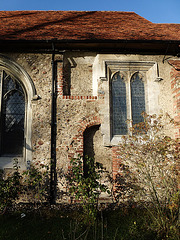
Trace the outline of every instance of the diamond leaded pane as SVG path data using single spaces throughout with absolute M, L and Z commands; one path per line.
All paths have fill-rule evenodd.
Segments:
M 0 69 L 0 86 L 1 84 L 2 72 Z
M 2 115 L 3 119 L 2 138 L 2 154 L 7 154 L 22 155 L 24 138 L 24 127 L 25 105 L 25 98 L 24 93 L 19 83 L 8 75 L 6 75 L 4 79 L 3 90 L 3 96 Z
M 9 91 L 13 89 L 15 89 L 16 85 L 15 87 L 15 81 L 11 79 L 12 78 L 8 75 L 5 75 L 4 79 L 3 88 L 3 94 L 4 94 Z
M 112 121 L 113 129 L 113 135 L 123 135 L 127 134 L 128 129 L 127 128 L 127 115 L 126 96 L 126 86 L 123 77 L 123 75 L 119 72 L 115 74 L 112 79 L 112 113 L 113 117 Z
M 132 116 L 133 124 L 137 124 L 143 121 L 142 112 L 145 112 L 145 96 L 144 87 L 144 83 L 142 80 L 141 75 L 140 77 L 139 73 L 135 73 L 137 74 L 134 74 L 131 80 L 131 96 L 132 112 Z

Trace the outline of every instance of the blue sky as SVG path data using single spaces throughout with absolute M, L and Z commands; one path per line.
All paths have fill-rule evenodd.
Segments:
M 150 21 L 156 23 L 180 23 L 180 0 L 0 0 L 0 10 L 70 10 L 101 11 L 131 11 L 135 12 Z

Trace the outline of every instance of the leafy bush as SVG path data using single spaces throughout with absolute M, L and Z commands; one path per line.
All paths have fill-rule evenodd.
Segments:
M 4 176 L 3 170 L 2 172 L 1 170 L 0 177 L 0 213 L 3 214 L 4 214 L 7 208 L 12 206 L 12 204 L 19 198 L 19 194 L 20 196 L 22 190 L 21 179 L 22 178 L 19 172 L 18 164 L 17 160 L 15 160 L 14 165 L 14 171 L 8 176 Z
M 14 170 L 8 175 L 4 175 L 3 171 L 1 171 L 0 178 L 0 212 L 1 214 L 5 213 L 6 209 L 12 206 L 20 197 L 22 198 L 26 198 L 23 200 L 28 200 L 29 202 L 34 204 L 35 207 L 37 207 L 37 204 L 40 204 L 47 200 L 49 196 L 48 181 L 49 176 L 48 175 L 48 166 L 43 164 L 37 163 L 37 166 L 31 165 L 30 169 L 20 173 L 19 171 L 18 162 L 16 159 L 14 162 Z
M 87 223 L 94 223 L 97 213 L 97 206 L 99 197 L 102 192 L 109 192 L 107 187 L 106 185 L 101 183 L 102 175 L 105 171 L 102 164 L 97 162 L 95 162 L 93 158 L 86 157 L 86 163 L 87 173 L 85 176 L 83 169 L 83 160 L 81 157 L 77 157 L 79 158 L 71 159 L 70 163 L 70 167 L 69 171 L 67 175 L 67 179 L 69 186 L 69 191 L 72 197 L 73 197 L 81 203 L 83 207 L 85 219 L 83 220 Z
M 136 181 L 135 183 L 138 187 L 136 190 L 136 201 L 140 200 L 147 209 L 152 219 L 154 227 L 162 239 L 177 239 L 178 233 L 178 221 L 180 196 L 178 186 L 178 173 L 179 151 L 179 146 L 178 141 L 162 134 L 164 129 L 162 122 L 162 116 L 158 117 L 155 115 L 151 116 L 144 114 L 144 122 L 133 126 L 132 130 L 132 134 L 123 138 L 122 142 L 120 143 L 119 148 L 122 164 L 128 165 L 130 173 L 135 176 Z M 170 118 L 169 124 L 174 124 Z
M 25 196 L 26 198 L 27 196 L 28 201 L 32 203 L 36 206 L 47 200 L 49 196 L 48 184 L 49 174 L 49 169 L 48 165 L 42 164 L 39 161 L 35 167 L 32 163 L 29 169 L 23 172 L 22 176 L 23 176 L 22 180 L 23 184 L 23 192 Z

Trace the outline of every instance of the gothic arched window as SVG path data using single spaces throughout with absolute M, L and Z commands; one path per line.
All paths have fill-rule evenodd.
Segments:
M 131 81 L 131 104 L 132 120 L 133 124 L 137 124 L 143 121 L 142 111 L 143 112 L 145 112 L 145 96 L 144 83 L 142 77 L 139 73 L 136 73 L 132 76 Z
M 124 76 L 118 72 L 114 74 L 114 75 L 112 78 L 112 127 L 113 135 L 123 135 L 127 134 L 127 115 L 126 96 L 126 86 L 124 80 Z
M 25 93 L 22 86 L 18 80 L 13 77 L 3 70 L 1 73 L 1 126 L 0 139 L 1 143 L 0 146 L 0 152 L 1 156 L 23 156 L 24 142 L 24 137 L 25 115 L 25 110 L 26 100 Z
M 32 80 L 26 71 L 17 63 L 8 57 L 0 54 L 0 168 L 5 170 L 5 168 L 9 169 L 13 168 L 15 158 L 18 162 L 18 165 L 23 169 L 28 168 L 32 159 L 32 102 L 38 99 L 36 92 L 35 86 Z

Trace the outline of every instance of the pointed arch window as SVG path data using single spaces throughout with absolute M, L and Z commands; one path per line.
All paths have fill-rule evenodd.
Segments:
M 112 108 L 111 115 L 111 122 L 112 136 L 124 135 L 128 134 L 128 129 L 131 125 L 137 124 L 143 121 L 142 112 L 145 112 L 145 88 L 143 76 L 140 72 L 136 72 L 133 74 L 127 71 L 125 72 L 118 71 L 112 76 L 111 81 L 111 110 Z M 128 120 L 132 120 L 128 123 Z
M 136 73 L 132 76 L 130 84 L 131 88 L 131 102 L 132 120 L 133 124 L 137 124 L 143 121 L 142 111 L 143 112 L 145 112 L 145 94 L 143 78 L 140 73 Z
M 0 156 L 23 156 L 24 142 L 25 115 L 25 111 L 26 101 L 25 93 L 22 86 L 18 80 L 13 77 L 3 70 L 1 73 L 0 83 L 1 81 L 1 102 L 0 106 L 1 110 L 1 123 L 0 128 L 1 126 L 0 137 Z
M 18 162 L 18 164 L 21 168 L 23 170 L 28 168 L 32 159 L 32 103 L 38 99 L 38 97 L 35 86 L 32 80 L 24 68 L 17 63 L 13 60 L 6 56 L 0 54 L 0 169 L 9 169 L 13 168 L 14 160 L 15 158 Z
M 127 134 L 127 121 L 126 123 L 127 118 L 127 114 L 126 95 L 126 87 L 124 79 L 124 76 L 118 72 L 114 74 L 114 75 L 112 78 L 112 127 L 113 135 L 123 135 Z

